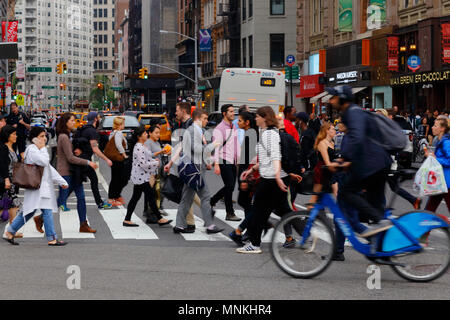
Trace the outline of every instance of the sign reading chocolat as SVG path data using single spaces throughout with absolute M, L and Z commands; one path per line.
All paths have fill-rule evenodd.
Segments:
M 441 71 L 425 73 L 419 74 L 407 75 L 396 77 L 391 78 L 390 82 L 391 86 L 401 86 L 413 84 L 419 84 L 439 82 L 446 82 L 450 81 L 450 70 L 448 71 Z

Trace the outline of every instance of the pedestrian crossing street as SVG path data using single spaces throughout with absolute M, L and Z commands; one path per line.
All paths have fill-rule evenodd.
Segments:
M 123 227 L 123 223 L 126 213 L 126 209 L 122 207 L 118 209 L 100 210 L 96 210 L 102 219 L 95 221 L 101 221 L 106 224 L 112 239 L 117 240 L 157 240 L 161 238 L 157 234 L 170 232 L 175 237 L 181 237 L 186 241 L 220 241 L 229 242 L 232 240 L 226 235 L 231 229 L 227 229 L 222 233 L 208 235 L 203 220 L 195 215 L 196 232 L 192 234 L 173 234 L 172 229 L 167 227 L 162 229 L 157 225 L 148 225 L 141 219 L 137 215 L 133 215 L 132 221 L 140 226 L 136 228 Z M 58 216 L 55 214 L 55 227 L 58 231 L 59 224 L 62 239 L 95 239 L 97 234 L 81 233 L 78 231 L 79 225 L 78 215 L 76 210 L 72 205 L 72 210 L 68 212 L 60 212 Z M 30 220 L 23 228 L 17 232 L 23 233 L 24 238 L 44 238 L 44 234 L 39 233 L 36 229 L 34 221 Z M 216 212 L 216 219 L 227 225 L 232 229 L 237 228 L 240 222 L 226 221 L 226 210 L 217 209 Z M 171 227 L 175 226 L 177 209 L 165 209 L 168 214 L 167 219 L 172 220 Z M 263 237 L 262 242 L 267 243 L 271 241 L 273 230 L 269 230 L 269 232 Z M 245 215 L 243 211 L 237 210 L 236 215 L 243 219 Z M 93 210 L 90 210 L 88 215 L 92 220 Z M 3 234 L 9 226 L 7 222 L 4 226 Z M 99 230 L 98 222 L 93 227 Z M 284 235 L 279 233 L 280 239 L 284 239 Z

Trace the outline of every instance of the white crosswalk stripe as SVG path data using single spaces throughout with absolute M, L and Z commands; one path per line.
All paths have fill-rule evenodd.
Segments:
M 113 210 L 99 210 L 99 211 L 107 225 L 114 239 L 129 239 L 144 240 L 148 240 L 159 239 L 155 232 L 140 219 L 137 215 L 133 215 L 133 222 L 139 225 L 139 227 L 125 227 L 122 225 L 126 215 L 127 209 L 117 209 Z
M 68 212 L 60 212 L 60 217 L 59 221 L 61 226 L 62 238 L 65 239 L 91 239 L 95 238 L 94 234 L 88 233 L 80 233 L 79 230 L 80 224 L 78 215 L 77 210 L 72 210 Z

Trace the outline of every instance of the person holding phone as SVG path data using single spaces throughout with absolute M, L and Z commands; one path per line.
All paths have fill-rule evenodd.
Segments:
M 6 120 L 7 124 L 12 126 L 17 129 L 17 137 L 18 135 L 17 143 L 17 147 L 22 160 L 23 160 L 24 154 L 26 147 L 26 142 L 27 132 L 31 129 L 30 122 L 29 118 L 23 113 L 19 111 L 18 105 L 14 102 L 10 104 L 11 112 Z
M 50 164 L 50 158 L 46 148 L 46 132 L 44 128 L 37 127 L 33 127 L 30 132 L 29 139 L 32 143 L 28 147 L 25 152 L 24 163 L 28 165 L 35 165 L 44 167 L 40 188 L 37 190 L 25 189 L 22 209 L 7 229 L 4 240 L 13 245 L 18 245 L 14 239 L 17 232 L 21 227 L 33 217 L 37 210 L 42 210 L 42 218 L 49 247 L 50 246 L 65 246 L 66 242 L 58 240 L 54 225 L 53 214 L 58 212 L 55 193 L 53 183 L 58 184 L 62 189 L 66 189 L 70 186 Z

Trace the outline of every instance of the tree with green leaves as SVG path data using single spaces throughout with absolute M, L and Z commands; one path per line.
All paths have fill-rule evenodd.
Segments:
M 93 88 L 91 91 L 89 99 L 91 104 L 92 108 L 99 110 L 106 108 L 108 108 L 111 102 L 115 105 L 118 103 L 113 90 L 111 90 L 111 80 L 107 76 L 101 75 L 96 75 L 94 79 L 92 84 Z M 100 82 L 103 86 L 103 89 L 101 89 L 97 86 Z

